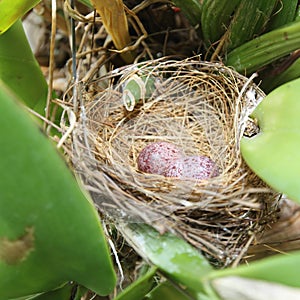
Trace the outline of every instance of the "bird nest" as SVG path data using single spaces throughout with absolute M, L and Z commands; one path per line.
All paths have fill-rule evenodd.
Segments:
M 202 62 L 197 57 L 181 61 L 160 59 L 144 62 L 116 69 L 85 86 L 81 91 L 82 103 L 81 119 L 74 134 L 74 161 L 78 173 L 82 175 L 83 181 L 102 213 L 116 222 L 143 222 L 149 224 L 161 232 L 172 231 L 205 253 L 212 261 L 223 266 L 239 261 L 255 238 L 255 234 L 262 231 L 268 223 L 272 221 L 277 195 L 247 167 L 241 156 L 239 145 L 240 140 L 244 134 L 255 134 L 259 129 L 249 121 L 249 115 L 264 96 L 261 90 L 248 79 L 219 63 Z M 149 144 L 158 141 L 165 141 L 174 144 L 187 155 L 203 155 L 209 157 L 218 167 L 218 176 L 201 180 L 176 178 L 142 172 L 138 169 L 137 158 L 142 149 Z

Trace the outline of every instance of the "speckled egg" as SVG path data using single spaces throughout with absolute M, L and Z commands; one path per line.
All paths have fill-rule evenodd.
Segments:
M 165 173 L 165 177 L 175 177 L 183 179 L 192 179 L 203 180 L 218 176 L 219 174 L 219 170 L 217 166 L 213 160 L 206 156 L 186 156 L 179 159 L 172 164 L 171 163 Z
M 139 170 L 147 173 L 163 175 L 165 176 L 166 171 L 169 167 L 170 164 L 174 164 L 176 160 L 183 157 L 183 153 L 178 147 L 171 143 L 163 141 L 159 142 L 154 142 L 146 146 L 140 153 L 137 160 Z
M 170 163 L 167 168 L 164 174 L 164 176 L 169 177 L 181 178 L 183 176 L 184 168 L 184 157 L 182 157 Z

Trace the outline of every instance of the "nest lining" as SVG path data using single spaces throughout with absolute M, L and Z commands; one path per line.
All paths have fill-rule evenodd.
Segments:
M 81 121 L 74 136 L 75 156 L 77 168 L 97 204 L 104 213 L 118 222 L 146 222 L 161 232 L 168 230 L 174 231 L 222 265 L 228 265 L 239 259 L 253 239 L 255 233 L 263 230 L 265 224 L 271 221 L 275 205 L 276 193 L 269 188 L 244 164 L 239 149 L 239 142 L 247 125 L 247 120 L 250 113 L 264 95 L 256 86 L 247 83 L 248 79 L 221 64 L 204 62 L 193 58 L 182 61 L 160 59 L 125 67 L 111 72 L 85 88 L 95 91 L 99 85 L 107 84 L 107 88 L 100 90 L 97 94 L 92 96 L 87 92 L 83 92 L 86 115 Z M 137 156 L 146 145 L 155 141 L 167 141 L 176 145 L 188 155 L 206 155 L 216 163 L 220 171 L 220 176 L 201 181 L 169 178 L 158 175 L 140 172 L 137 167 Z M 124 103 L 124 91 L 129 81 L 136 78 L 141 90 L 141 98 L 128 111 Z

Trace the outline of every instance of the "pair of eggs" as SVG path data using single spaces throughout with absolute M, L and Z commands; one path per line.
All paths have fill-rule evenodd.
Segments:
M 146 146 L 140 153 L 137 160 L 139 170 L 148 173 L 162 175 L 166 177 L 172 177 L 186 179 L 192 179 L 203 180 L 218 176 L 220 171 L 213 160 L 206 156 L 186 156 L 178 147 L 171 143 L 162 141 L 163 142 L 154 142 Z

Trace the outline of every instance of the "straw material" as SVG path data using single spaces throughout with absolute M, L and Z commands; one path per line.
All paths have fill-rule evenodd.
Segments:
M 183 61 L 160 59 L 128 66 L 111 72 L 84 87 L 81 92 L 83 104 L 80 121 L 74 134 L 74 161 L 77 171 L 102 213 L 115 222 L 146 222 L 161 232 L 171 231 L 181 236 L 193 245 L 200 249 L 218 266 L 224 266 L 238 262 L 255 238 L 255 234 L 262 231 L 268 223 L 272 222 L 276 204 L 277 194 L 268 187 L 247 167 L 242 159 L 239 148 L 239 142 L 245 131 L 250 131 L 249 115 L 264 95 L 251 81 L 219 63 L 201 62 L 197 56 Z M 206 155 L 216 163 L 220 171 L 220 176 L 200 181 L 169 178 L 159 175 L 142 173 L 137 167 L 137 158 L 140 152 L 145 146 L 154 141 L 166 141 L 175 144 L 188 155 Z

